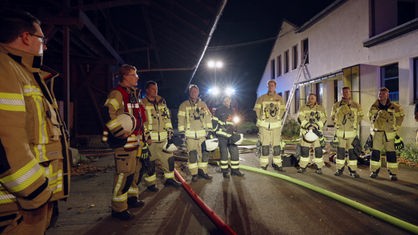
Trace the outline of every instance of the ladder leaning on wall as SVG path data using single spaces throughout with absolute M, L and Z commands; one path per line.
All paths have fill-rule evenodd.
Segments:
M 280 130 L 280 134 L 282 131 L 288 115 L 290 111 L 290 107 L 292 103 L 292 101 L 295 95 L 296 89 L 300 88 L 299 87 L 299 83 L 301 82 L 302 74 L 304 78 L 305 81 L 308 76 L 309 79 L 309 75 L 306 66 L 306 62 L 308 57 L 308 53 L 305 53 L 302 63 L 299 65 L 297 73 L 296 80 L 293 84 L 286 103 L 285 110 L 282 121 L 282 125 Z

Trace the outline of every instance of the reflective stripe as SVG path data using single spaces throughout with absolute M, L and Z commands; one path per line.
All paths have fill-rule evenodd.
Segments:
M 1 186 L 0 187 L 0 205 L 2 204 L 6 204 L 16 202 L 16 197 L 12 194 L 7 191 Z
M 148 176 L 144 178 L 146 182 L 150 183 L 155 182 L 157 178 L 156 179 L 156 174 L 152 174 L 154 175 Z
M 348 163 L 349 166 L 357 166 L 357 160 L 349 160 Z
M 196 163 L 188 163 L 188 166 L 189 170 L 195 169 L 198 168 L 198 164 Z
M 264 156 L 263 156 L 261 157 L 260 158 L 260 164 L 261 166 L 265 166 L 269 164 L 269 160 L 268 157 Z
M 117 99 L 113 98 L 109 98 L 111 99 L 107 99 L 105 103 L 105 106 L 107 106 L 111 105 L 115 110 L 119 110 L 120 106 L 120 104 Z
M 37 120 L 39 129 L 39 133 L 34 133 L 39 135 L 38 136 L 38 143 L 42 144 L 46 144 L 49 143 L 49 139 L 47 130 L 47 126 L 46 119 L 42 116 L 45 112 L 45 110 L 43 104 L 43 95 L 40 89 L 36 86 L 29 85 L 25 85 L 23 88 L 24 96 L 29 97 L 33 99 L 36 109 Z
M 387 162 L 387 167 L 390 168 L 395 169 L 393 168 L 398 168 L 398 163 L 393 163 Z
M 43 176 L 44 172 L 43 170 L 35 159 L 32 159 L 31 161 L 14 173 L 0 179 L 0 182 L 5 185 L 8 189 L 9 190 L 13 192 L 18 192 L 22 191 L 32 184 L 36 181 Z
M 256 103 L 254 107 L 254 109 L 261 109 L 261 104 L 260 103 Z
M 163 141 L 167 139 L 168 135 L 166 131 L 162 132 L 157 132 L 151 131 L 150 134 L 151 139 L 155 141 Z
M 131 187 L 129 188 L 127 193 L 129 194 L 127 195 L 133 195 L 137 196 L 139 193 L 139 192 L 138 188 Z
M 121 174 L 118 174 L 117 182 L 116 183 L 113 192 L 112 201 L 117 202 L 122 202 L 127 200 L 127 193 L 122 194 L 118 196 L 117 195 L 117 194 L 121 187 L 122 182 L 124 178 L 124 173 L 119 173 Z
M 0 92 L 0 110 L 13 111 L 26 112 L 24 99 L 22 95 L 23 94 L 15 93 L 8 93 Z
M 184 111 L 178 111 L 178 116 L 185 117 L 186 116 L 186 112 Z
M 345 159 L 336 159 L 336 164 L 344 165 L 345 163 Z
M 168 179 L 173 179 L 174 177 L 174 172 L 165 172 L 164 175 L 165 178 Z
M 205 137 L 206 135 L 206 131 L 204 130 L 200 130 L 196 131 L 186 130 L 185 135 L 186 137 L 193 138 L 198 138 Z
M 46 155 L 46 146 L 43 144 L 38 144 L 33 147 L 35 155 L 35 158 L 40 162 L 44 162 L 49 160 Z
M 268 122 L 263 120 L 259 120 L 258 118 L 257 123 L 257 125 L 261 127 L 267 128 L 268 129 L 272 129 L 279 128 L 281 125 L 281 121 L 272 122 Z
M 202 169 L 206 169 L 208 165 L 208 163 L 206 162 L 199 162 L 198 164 L 198 168 Z
M 185 129 L 184 125 L 178 125 L 178 130 L 181 132 L 185 130 Z
M 370 162 L 371 166 L 380 167 L 381 165 L 380 161 L 376 161 L 372 160 Z

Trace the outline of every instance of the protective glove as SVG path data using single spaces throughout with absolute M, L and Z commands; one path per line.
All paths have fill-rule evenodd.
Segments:
M 337 136 L 335 134 L 334 137 L 331 143 L 331 145 L 335 148 L 337 148 L 339 144 L 339 141 Z
M 394 144 L 395 148 L 398 151 L 402 151 L 400 150 L 404 149 L 405 146 L 404 145 L 403 139 L 398 135 L 395 136 Z
M 143 148 L 142 146 L 142 151 L 140 157 L 142 159 L 146 159 L 150 157 L 151 155 L 150 150 L 149 152 L 148 144 L 144 144 Z

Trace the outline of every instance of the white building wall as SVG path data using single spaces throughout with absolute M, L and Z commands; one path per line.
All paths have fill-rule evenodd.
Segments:
M 340 71 L 344 68 L 360 64 L 360 102 L 366 115 L 362 123 L 363 133 L 368 133 L 369 122 L 367 116 L 370 106 L 376 99 L 380 83 L 380 67 L 394 63 L 398 63 L 399 69 L 399 79 L 400 103 L 404 109 L 406 115 L 401 132 L 405 139 L 410 139 L 414 136 L 417 125 L 414 118 L 413 93 L 413 70 L 412 59 L 418 57 L 418 30 L 368 48 L 363 46 L 363 42 L 369 39 L 370 16 L 369 1 L 363 0 L 351 0 L 344 3 L 311 26 L 300 32 L 296 33 L 296 27 L 287 22 L 283 22 L 279 36 L 273 49 L 257 90 L 257 96 L 267 93 L 266 83 L 271 77 L 270 61 L 277 58 L 278 54 L 282 56 L 282 67 L 284 63 L 284 51 L 289 50 L 290 71 L 277 78 L 277 92 L 284 92 L 290 90 L 297 77 L 298 69 L 292 70 L 292 47 L 298 44 L 298 61 L 301 62 L 301 41 L 307 37 L 309 41 L 309 63 L 307 67 L 308 77 L 302 76 L 301 80 L 321 77 L 328 74 Z M 333 81 L 324 82 L 324 106 L 330 114 L 334 96 Z M 281 71 L 284 73 L 284 66 Z M 290 114 L 294 113 L 293 109 Z

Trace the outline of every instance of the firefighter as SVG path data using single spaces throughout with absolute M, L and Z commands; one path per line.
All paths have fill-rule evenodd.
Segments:
M 332 108 L 331 117 L 334 123 L 336 131 L 335 130 L 335 135 L 338 142 L 337 152 L 336 167 L 337 169 L 334 175 L 341 176 L 343 173 L 346 162 L 347 161 L 350 176 L 354 178 L 359 178 L 359 174 L 356 172 L 357 168 L 357 156 L 355 152 L 355 148 L 357 148 L 359 144 L 357 134 L 360 123 L 363 116 L 363 113 L 360 105 L 351 99 L 351 89 L 348 87 L 342 87 L 342 99 L 334 104 Z M 348 151 L 348 159 L 346 159 L 346 151 Z
M 144 205 L 143 200 L 138 200 L 139 194 L 138 186 L 139 174 L 142 164 L 139 157 L 149 157 L 149 153 L 144 138 L 143 123 L 146 121 L 145 110 L 138 97 L 138 92 L 136 88 L 139 78 L 137 74 L 137 70 L 135 66 L 125 64 L 120 67 L 119 74 L 120 81 L 117 87 L 110 92 L 105 104 L 109 121 L 106 125 L 109 132 L 108 141 L 109 146 L 115 150 L 115 164 L 116 172 L 114 180 L 111 204 L 112 211 L 111 216 L 123 220 L 131 220 L 134 216 L 127 208 L 136 208 Z M 130 115 L 133 119 L 121 119 L 118 117 Z
M 244 174 L 240 172 L 239 167 L 239 155 L 237 143 L 238 145 L 240 140 L 241 142 L 243 137 L 236 131 L 236 127 L 232 119 L 233 117 L 233 110 L 231 107 L 231 99 L 229 96 L 225 96 L 222 100 L 223 102 L 222 106 L 216 110 L 213 119 L 213 123 L 214 129 L 219 141 L 220 154 L 221 156 L 220 165 L 224 178 L 229 178 L 229 167 L 231 168 L 231 175 L 242 177 Z M 230 164 L 229 166 L 228 152 L 229 152 L 231 158 L 230 160 Z
M 212 131 L 212 116 L 205 102 L 199 98 L 199 87 L 193 84 L 189 86 L 189 99 L 183 102 L 180 106 L 178 112 L 178 128 L 179 132 L 184 133 L 186 140 L 186 145 L 189 159 L 188 166 L 191 173 L 193 182 L 197 181 L 199 177 L 203 178 L 210 181 L 213 177 L 208 174 L 208 164 L 209 156 L 208 151 L 212 151 L 217 140 L 214 140 L 213 136 L 209 136 Z
M 54 75 L 41 70 L 43 53 L 46 49 L 46 40 L 41 28 L 41 24 L 39 20 L 27 12 L 9 9 L 0 11 L 0 183 L 0 234 L 44 234 L 51 221 L 52 212 L 57 212 L 57 200 L 67 198 L 69 187 L 68 136 L 57 110 L 58 106 L 55 98 L 48 88 L 44 79 L 54 77 Z
M 310 159 L 309 158 L 310 148 L 313 147 L 314 149 L 315 157 L 314 162 L 317 166 L 316 173 L 318 174 L 322 174 L 322 168 L 324 165 L 323 154 L 321 144 L 320 142 L 323 137 L 323 132 L 322 130 L 326 122 L 327 118 L 324 107 L 317 103 L 317 95 L 312 93 L 308 95 L 306 105 L 302 106 L 299 112 L 298 117 L 298 121 L 301 127 L 300 128 L 301 141 L 300 144 L 300 159 L 298 172 L 302 173 L 305 171 Z
M 150 191 L 158 191 L 156 184 L 155 164 L 156 160 L 160 161 L 164 170 L 165 184 L 167 186 L 179 187 L 182 184 L 174 179 L 174 162 L 175 164 L 173 153 L 176 149 L 176 147 L 172 145 L 171 140 L 173 136 L 173 130 L 170 112 L 167 106 L 164 98 L 158 95 L 158 84 L 154 81 L 148 81 L 145 87 L 146 97 L 141 100 L 145 108 L 147 121 L 144 124 L 145 131 L 149 137 L 149 149 L 152 156 L 146 160 L 150 160 L 144 169 L 146 173 L 145 179 L 147 187 Z
M 371 157 L 370 162 L 371 178 L 377 178 L 381 165 L 380 161 L 382 152 L 385 151 L 386 155 L 387 166 L 388 172 L 392 181 L 396 181 L 397 179 L 398 168 L 397 157 L 395 149 L 395 138 L 397 135 L 397 131 L 401 126 L 405 115 L 403 109 L 399 104 L 392 102 L 389 98 L 389 91 L 385 86 L 379 90 L 378 98 L 372 105 L 369 111 L 369 118 L 371 122 L 371 133 L 373 141 Z
M 281 146 L 281 135 L 280 131 L 285 108 L 284 102 L 281 96 L 276 93 L 276 80 L 269 80 L 267 84 L 268 88 L 268 93 L 259 97 L 256 102 L 254 108 L 257 118 L 257 122 L 256 124 L 259 129 L 258 137 L 261 144 L 261 149 L 260 164 L 261 168 L 266 170 L 269 164 L 270 147 L 273 149 L 272 166 L 276 171 L 284 171 L 282 167 L 282 160 L 281 155 L 284 150 Z

